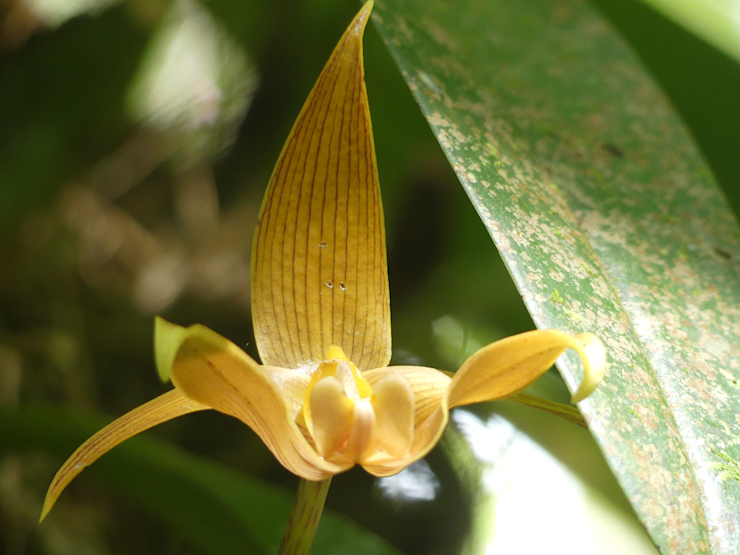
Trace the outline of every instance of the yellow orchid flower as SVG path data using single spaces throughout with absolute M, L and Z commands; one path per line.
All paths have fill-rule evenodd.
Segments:
M 578 401 L 590 394 L 602 379 L 605 367 L 604 346 L 589 332 L 575 336 L 555 330 L 531 331 L 492 343 L 469 357 L 454 375 L 428 367 L 388 366 L 391 350 L 390 317 L 384 225 L 363 66 L 362 37 L 373 4 L 369 1 L 354 19 L 336 47 L 300 113 L 276 164 L 261 210 L 252 254 L 252 310 L 257 346 L 264 365 L 259 364 L 233 343 L 200 324 L 184 328 L 157 317 L 155 324 L 156 365 L 162 380 L 171 380 L 176 388 L 126 414 L 92 437 L 71 456 L 52 481 L 42 510 L 43 519 L 67 484 L 84 468 L 118 443 L 153 426 L 189 412 L 213 409 L 237 418 L 253 429 L 285 468 L 309 482 L 323 481 L 358 464 L 375 476 L 391 476 L 424 456 L 438 443 L 453 407 L 509 397 L 525 389 L 546 372 L 565 349 L 574 349 L 583 362 L 583 379 L 572 400 Z

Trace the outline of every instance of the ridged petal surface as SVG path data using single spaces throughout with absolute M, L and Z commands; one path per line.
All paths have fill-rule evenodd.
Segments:
M 253 249 L 252 270 L 252 310 L 256 341 L 263 363 L 272 366 L 296 368 L 311 361 L 321 361 L 329 345 L 338 345 L 361 370 L 385 366 L 390 358 L 390 316 L 384 226 L 371 124 L 364 79 L 362 36 L 372 6 L 370 2 L 360 11 L 343 36 L 326 65 L 298 117 L 276 164 L 262 207 Z

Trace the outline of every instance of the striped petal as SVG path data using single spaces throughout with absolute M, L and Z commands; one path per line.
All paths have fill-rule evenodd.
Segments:
M 390 358 L 390 318 L 384 225 L 370 117 L 364 81 L 362 37 L 373 4 L 368 2 L 347 29 L 326 65 L 298 117 L 277 162 L 262 206 L 253 248 L 252 271 L 252 311 L 258 350 L 266 365 L 295 368 L 311 361 L 321 361 L 327 348 L 337 344 L 360 369 L 385 366 Z
M 133 410 L 108 425 L 85 442 L 72 454 L 55 475 L 47 492 L 44 502 L 40 519 L 41 522 L 51 509 L 61 493 L 72 480 L 84 469 L 121 442 L 156 425 L 188 413 L 209 409 L 210 407 L 188 398 L 177 390 L 172 390 Z
M 575 350 L 580 357 L 583 365 L 583 376 L 581 384 L 571 400 L 576 403 L 589 395 L 603 378 L 606 363 L 603 345 L 593 334 L 586 333 L 575 336 L 556 330 L 534 330 L 503 339 L 484 347 L 468 358 L 454 376 L 447 394 L 447 400 L 449 408 L 473 403 L 501 399 L 522 391 L 539 379 L 554 363 L 557 358 L 568 348 Z
M 322 459 L 308 442 L 295 422 L 295 407 L 308 385 L 308 373 L 304 373 L 303 378 L 281 383 L 272 377 L 286 379 L 289 371 L 285 369 L 262 367 L 230 341 L 202 325 L 189 326 L 184 334 L 181 327 L 171 324 L 161 329 L 168 329 L 181 343 L 170 340 L 166 333 L 160 336 L 168 349 L 175 349 L 172 366 L 168 371 L 174 385 L 188 397 L 223 413 L 236 417 L 254 430 L 283 466 L 296 475 L 309 480 L 323 480 L 352 466 L 348 463 L 333 464 Z

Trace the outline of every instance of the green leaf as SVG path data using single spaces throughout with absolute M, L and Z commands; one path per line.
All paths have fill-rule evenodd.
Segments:
M 740 191 L 737 186 L 737 176 L 740 172 L 740 158 L 737 154 L 740 143 L 740 127 L 736 124 L 740 117 L 740 104 L 736 101 L 740 94 L 740 65 L 737 58 L 732 58 L 702 40 L 680 25 L 668 19 L 641 0 L 591 0 L 638 54 L 645 67 L 668 96 L 686 124 L 731 204 L 736 215 L 740 213 Z
M 378 0 L 374 20 L 451 163 L 505 261 L 538 327 L 599 334 L 607 347 L 610 366 L 605 383 L 580 406 L 600 446 L 637 513 L 662 553 L 740 553 L 740 500 L 738 419 L 738 383 L 740 372 L 740 229 L 680 120 L 625 46 L 587 4 L 566 1 L 440 0 Z M 562 358 L 560 368 L 572 390 L 581 372 L 575 358 Z
M 126 496 L 136 501 L 208 553 L 215 555 L 243 555 L 247 553 L 275 553 L 280 544 L 293 501 L 293 495 L 226 467 L 186 453 L 179 449 L 149 438 L 140 436 L 128 440 L 95 463 L 76 480 L 95 474 Z M 0 455 L 27 449 L 40 449 L 59 457 L 60 463 L 82 442 L 105 424 L 101 419 L 44 407 L 26 407 L 16 411 L 0 410 Z M 325 511 L 314 542 L 316 553 L 341 555 L 350 552 L 365 555 L 393 555 L 399 553 L 378 537 L 330 510 Z

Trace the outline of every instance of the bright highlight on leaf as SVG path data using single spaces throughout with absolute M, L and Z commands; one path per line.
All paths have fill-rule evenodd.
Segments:
M 128 109 L 133 118 L 157 134 L 165 145 L 167 156 L 172 156 L 179 166 L 189 167 L 210 158 L 232 143 L 236 131 L 250 104 L 258 79 L 244 51 L 210 15 L 198 0 L 181 0 L 171 3 L 156 30 L 133 80 L 128 96 Z
M 121 441 L 152 426 L 185 413 L 211 408 L 239 419 L 255 431 L 285 468 L 308 481 L 325 480 L 358 464 L 375 476 L 390 476 L 423 457 L 436 445 L 446 426 L 452 407 L 514 396 L 537 380 L 567 348 L 576 351 L 583 364 L 583 380 L 573 399 L 578 402 L 592 392 L 603 377 L 606 362 L 603 346 L 593 334 L 570 335 L 556 330 L 531 331 L 487 345 L 471 356 L 452 377 L 431 367 L 387 366 L 390 356 L 389 299 L 383 218 L 362 60 L 362 35 L 373 4 L 369 1 L 358 14 L 338 44 L 301 111 L 278 160 L 263 203 L 253 249 L 253 317 L 258 347 L 265 366 L 259 364 L 228 340 L 200 324 L 184 328 L 157 317 L 155 327 L 155 357 L 160 378 L 173 382 L 176 389 L 127 414 L 91 438 L 64 464 L 51 484 L 44 507 L 43 518 L 66 485 L 87 465 Z

